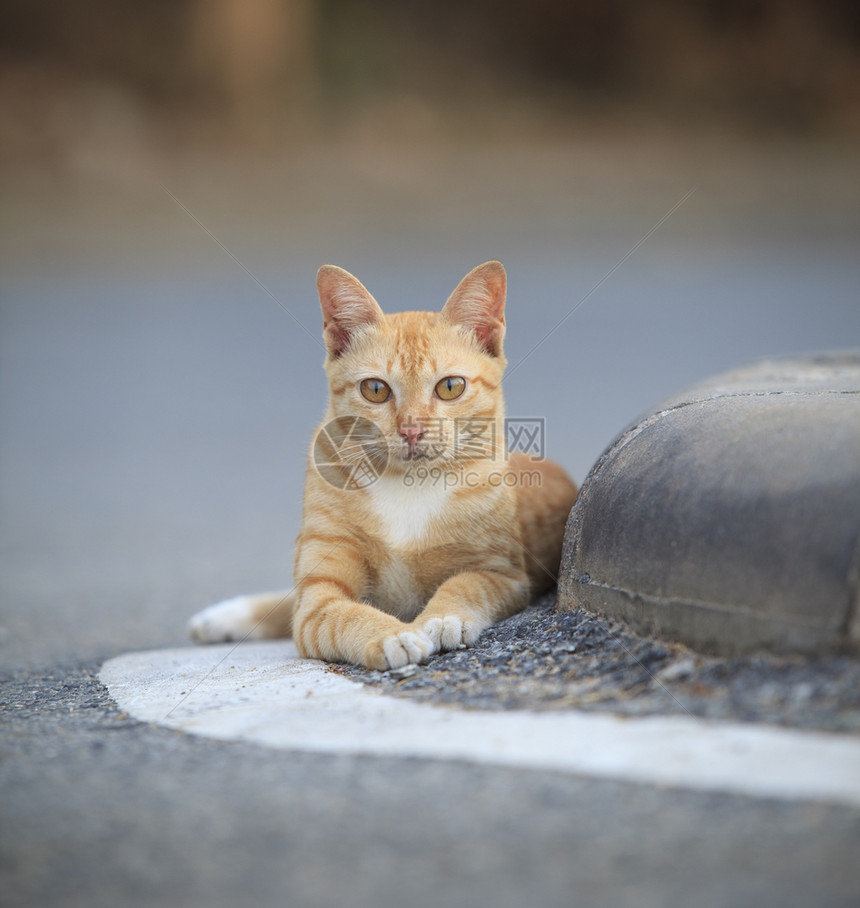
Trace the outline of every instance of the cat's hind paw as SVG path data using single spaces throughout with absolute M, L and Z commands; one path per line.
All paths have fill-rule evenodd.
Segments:
M 480 634 L 480 628 L 475 622 L 462 620 L 455 616 L 447 616 L 443 618 L 432 618 L 424 624 L 424 631 L 434 645 L 434 651 L 448 651 L 473 645 Z
M 196 642 L 201 644 L 228 642 L 249 639 L 260 639 L 263 635 L 255 625 L 252 616 L 250 596 L 238 596 L 203 609 L 192 616 L 187 625 L 188 634 Z
M 382 644 L 383 655 L 386 662 L 385 669 L 397 669 L 409 664 L 420 664 L 436 651 L 429 637 L 419 629 L 414 631 L 403 631 L 385 639 Z

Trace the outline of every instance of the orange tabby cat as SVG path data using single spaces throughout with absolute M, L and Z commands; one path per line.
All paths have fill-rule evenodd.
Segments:
M 330 397 L 325 419 L 313 445 L 304 494 L 303 525 L 295 546 L 294 591 L 227 600 L 197 613 L 188 626 L 198 642 L 293 635 L 301 655 L 386 669 L 421 662 L 436 652 L 472 645 L 486 627 L 522 609 L 536 595 L 551 587 L 559 565 L 564 525 L 578 490 L 559 465 L 505 452 L 503 390 L 506 274 L 500 262 L 491 261 L 477 267 L 462 280 L 440 313 L 412 312 L 385 315 L 365 287 L 346 271 L 326 264 L 317 273 L 323 318 Z

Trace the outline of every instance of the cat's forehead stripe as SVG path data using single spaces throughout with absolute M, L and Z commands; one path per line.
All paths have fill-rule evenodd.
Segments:
M 473 384 L 480 385 L 486 388 L 491 390 L 495 390 L 498 386 L 484 378 L 483 376 L 479 375 L 475 375 L 470 379 Z
M 331 393 L 336 396 L 341 396 L 348 391 L 352 389 L 353 383 L 351 382 L 345 382 L 341 384 L 336 386 L 331 386 Z

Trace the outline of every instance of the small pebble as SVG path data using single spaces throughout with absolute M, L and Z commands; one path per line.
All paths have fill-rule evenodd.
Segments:
M 669 682 L 682 680 L 689 677 L 695 671 L 696 665 L 694 658 L 689 657 L 670 664 L 663 668 L 656 674 L 656 678 L 661 681 Z

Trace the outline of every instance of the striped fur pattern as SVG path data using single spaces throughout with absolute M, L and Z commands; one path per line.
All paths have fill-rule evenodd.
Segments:
M 523 608 L 531 598 L 553 586 L 559 563 L 565 522 L 577 489 L 559 465 L 505 452 L 502 381 L 506 274 L 500 262 L 487 262 L 467 274 L 439 313 L 407 312 L 386 315 L 359 281 L 343 269 L 323 265 L 318 276 L 330 395 L 323 423 L 376 427 L 373 431 L 354 434 L 328 452 L 335 474 L 317 469 L 321 448 L 312 446 L 304 497 L 302 528 L 295 547 L 294 591 L 230 600 L 200 612 L 190 622 L 191 635 L 201 642 L 292 635 L 302 655 L 384 669 L 422 662 L 433 653 L 471 645 L 485 628 Z M 370 465 L 372 482 L 346 485 L 355 465 Z

